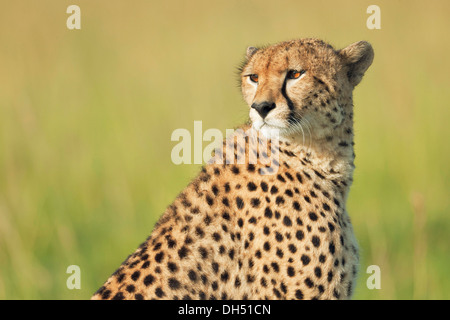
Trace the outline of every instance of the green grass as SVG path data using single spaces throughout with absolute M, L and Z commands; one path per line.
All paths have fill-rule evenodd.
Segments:
M 203 128 L 232 129 L 247 119 L 247 110 L 236 84 L 236 70 L 248 45 L 261 45 L 299 37 L 319 37 L 340 48 L 362 39 L 372 42 L 375 51 L 374 63 L 355 92 L 356 172 L 348 203 L 348 207 L 361 249 L 361 268 L 355 299 L 449 299 L 450 232 L 449 109 L 449 43 L 447 39 L 449 3 L 442 1 L 378 1 L 382 18 L 382 30 L 368 30 L 365 26 L 369 1 L 225 1 L 134 1 L 132 5 L 122 1 L 77 1 L 82 13 L 82 30 L 70 32 L 65 25 L 67 4 L 57 0 L 8 2 L 0 13 L 0 213 L 0 299 L 87 299 L 129 254 L 147 237 L 158 217 L 197 172 L 199 165 L 177 166 L 171 163 L 170 152 L 175 143 L 170 141 L 171 132 L 178 128 L 193 129 L 193 120 L 203 120 Z M 380 265 L 382 290 L 368 290 L 365 284 L 368 276 L 365 271 L 369 265 Z M 66 268 L 73 263 L 81 267 L 81 290 L 68 290 Z

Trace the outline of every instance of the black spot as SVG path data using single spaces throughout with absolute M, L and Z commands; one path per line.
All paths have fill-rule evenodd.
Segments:
M 157 287 L 159 288 L 156 288 L 155 293 L 157 297 L 162 298 L 165 294 L 161 287 Z
M 252 198 L 251 201 L 251 206 L 254 208 L 258 207 L 260 204 L 260 200 L 257 198 Z
M 135 299 L 138 300 L 142 300 L 145 298 L 141 295 L 143 294 L 135 294 Z
M 339 207 L 340 205 L 339 201 L 335 198 L 333 198 L 334 203 Z
M 178 254 L 180 258 L 181 259 L 185 258 L 187 256 L 188 250 L 184 245 L 183 247 L 182 247 L 178 250 Z
M 291 266 L 290 265 L 287 269 L 287 273 L 289 277 L 294 277 L 295 275 L 295 271 L 293 267 Z
M 233 174 L 238 175 L 240 172 L 239 168 L 237 166 L 233 166 L 232 165 L 231 170 L 233 173 Z
M 286 181 L 283 176 L 282 177 L 279 173 L 277 176 L 277 178 L 278 180 L 284 183 L 286 182 Z
M 272 262 L 271 265 L 273 269 L 275 272 L 279 272 L 279 266 L 276 262 Z
M 136 271 L 131 275 L 131 279 L 134 281 L 137 281 L 140 276 L 140 271 Z
M 331 254 L 334 254 L 335 252 L 335 246 L 333 242 L 331 242 L 329 246 L 329 250 Z
M 263 191 L 266 192 L 268 191 L 268 187 L 267 183 L 263 182 L 261 182 L 261 185 L 260 185 Z
M 301 211 L 301 207 L 299 203 L 300 202 L 294 201 L 293 204 L 293 208 L 297 211 Z
M 320 242 L 321 242 L 319 237 L 315 236 L 312 237 L 312 242 L 315 247 L 319 247 L 320 246 Z
M 276 231 L 275 238 L 278 242 L 282 242 L 284 237 L 283 236 L 283 235 L 278 232 L 277 233 Z
M 277 298 L 281 298 L 281 294 L 278 289 L 274 288 L 273 291 Z
M 314 284 L 310 278 L 306 278 L 304 282 L 305 282 L 306 285 L 310 288 L 311 288 L 315 285 Z
M 143 281 L 144 285 L 148 286 L 152 284 L 153 284 L 154 280 L 155 280 L 154 276 L 150 275 L 147 275 L 144 279 Z
M 296 290 L 295 295 L 296 299 L 301 300 L 305 297 L 304 296 L 301 290 Z
M 238 209 L 242 209 L 244 207 L 244 203 L 242 198 L 240 197 L 236 197 L 236 204 Z
M 320 267 L 316 267 L 314 270 L 315 275 L 317 278 L 321 278 L 322 274 L 322 271 Z
M 284 198 L 280 196 L 277 196 L 276 199 L 276 201 L 275 201 L 277 205 L 284 204 L 285 202 Z
M 234 249 L 230 249 L 228 254 L 231 260 L 235 259 L 234 258 L 234 256 L 235 252 Z
M 120 283 L 122 282 L 125 277 L 125 274 L 121 273 L 123 274 L 118 275 L 117 278 L 117 282 Z
M 215 262 L 212 263 L 212 268 L 215 274 L 216 273 L 217 275 L 219 268 L 219 264 Z
M 241 218 L 240 217 L 238 221 L 238 225 L 241 229 L 243 226 L 243 219 Z
M 188 245 L 192 243 L 193 241 L 193 240 L 190 236 L 186 236 L 185 243 L 186 244 Z
M 281 215 L 280 214 L 276 209 L 275 212 L 275 218 L 278 219 L 279 219 Z
M 297 249 L 295 246 L 296 245 L 290 244 L 289 244 L 288 248 L 291 253 L 296 253 Z
M 315 169 L 314 172 L 319 178 L 324 179 L 325 179 L 325 177 L 317 171 Z
M 268 207 L 266 207 L 264 215 L 266 216 L 264 217 L 271 218 L 272 218 L 273 214 L 271 209 Z
M 267 281 L 263 276 L 260 281 L 260 282 L 263 287 L 267 287 Z
M 329 271 L 327 275 L 327 281 L 330 282 L 332 281 L 333 276 L 333 272 L 331 271 Z
M 229 279 L 229 275 L 227 271 L 224 271 L 221 275 L 220 277 L 222 282 L 227 282 Z
M 177 279 L 173 278 L 169 278 L 168 283 L 170 288 L 175 290 L 180 288 L 181 286 L 180 282 Z
M 276 254 L 279 258 L 283 258 L 284 254 L 282 250 L 278 248 L 277 249 Z
M 106 291 L 102 292 L 102 299 L 106 300 L 107 299 L 110 297 L 111 293 L 111 291 L 109 290 L 104 290 Z
M 230 190 L 231 190 L 229 182 L 228 182 L 226 183 L 225 183 L 224 187 L 227 194 Z
M 189 280 L 190 279 L 192 282 L 196 282 L 198 279 L 196 272 L 194 270 L 190 270 L 188 273 Z
M 290 173 L 288 172 L 285 173 L 285 174 L 287 178 L 291 181 L 295 180 L 294 179 Z
M 247 221 L 252 224 L 256 224 L 256 218 L 254 217 L 252 217 Z
M 225 211 L 222 215 L 223 219 L 224 219 L 228 221 L 230 220 L 230 216 L 228 212 Z
M 170 248 L 174 248 L 176 245 L 176 241 L 172 239 L 168 238 L 170 239 L 167 239 L 168 247 Z
M 340 295 L 336 290 L 336 288 L 333 292 L 333 296 L 337 299 L 341 298 L 340 297 Z
M 297 180 L 301 183 L 303 183 L 303 179 L 300 173 L 298 171 L 296 174 Z
M 311 179 L 311 177 L 307 172 L 303 171 L 303 173 L 310 181 Z
M 215 232 L 212 236 L 215 241 L 217 242 L 221 240 L 221 237 L 219 233 Z
M 208 205 L 211 206 L 215 203 L 214 202 L 213 198 L 212 198 L 208 195 L 206 195 L 206 200 Z
M 278 192 L 278 188 L 274 185 L 273 185 L 270 190 L 270 193 L 273 194 L 277 193 Z
M 328 222 L 328 226 L 330 231 L 333 232 L 335 229 L 335 227 L 332 223 Z
M 304 266 L 308 265 L 309 264 L 311 260 L 310 257 L 304 254 L 301 256 L 301 260 Z
M 290 197 L 293 197 L 293 193 L 290 189 L 286 189 L 285 192 L 286 195 Z
M 302 230 L 298 230 L 296 233 L 296 238 L 301 241 L 302 240 L 304 239 L 304 234 Z
M 292 226 L 292 222 L 290 218 L 287 216 L 286 215 L 283 219 L 283 223 L 284 225 L 290 227 L 288 226 Z
M 254 191 L 258 188 L 257 187 L 253 182 L 249 182 L 247 185 L 248 190 L 250 191 Z
M 270 250 L 270 246 L 269 242 L 266 241 L 263 246 L 263 247 L 265 251 L 269 251 Z
M 309 214 L 308 214 L 310 219 L 313 221 L 317 221 L 318 217 L 314 212 L 309 212 Z
M 327 203 L 323 203 L 323 209 L 326 211 L 330 211 L 330 207 Z
M 124 296 L 122 292 L 118 292 L 112 299 L 113 300 L 124 300 Z
M 168 268 L 170 272 L 174 273 L 178 271 L 178 267 L 175 263 L 169 262 L 167 265 Z

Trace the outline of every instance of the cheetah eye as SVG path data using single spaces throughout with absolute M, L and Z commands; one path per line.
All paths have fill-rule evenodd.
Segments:
M 250 75 L 249 76 L 250 80 L 255 83 L 258 83 L 258 75 L 256 74 L 252 74 Z
M 287 78 L 290 79 L 297 79 L 301 76 L 307 71 L 303 70 L 299 70 L 301 71 L 295 70 L 289 70 L 287 74 Z

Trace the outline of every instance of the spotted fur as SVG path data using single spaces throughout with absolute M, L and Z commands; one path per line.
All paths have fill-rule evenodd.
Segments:
M 166 210 L 147 239 L 119 268 L 94 295 L 92 299 L 349 299 L 352 294 L 358 269 L 358 247 L 346 207 L 346 201 L 354 170 L 353 133 L 353 107 L 352 92 L 373 60 L 373 50 L 368 42 L 359 42 L 338 51 L 322 41 L 314 39 L 300 39 L 262 48 L 250 47 L 247 51 L 247 58 L 241 69 L 241 80 L 244 99 L 249 104 L 253 130 L 247 124 L 231 138 L 237 144 L 231 147 L 225 143 L 223 148 Z M 261 162 L 252 163 L 248 160 L 251 154 L 274 160 L 271 167 Z M 263 102 L 272 108 L 263 118 L 253 106 Z M 302 78 L 286 79 L 290 70 L 302 71 Z M 273 129 L 277 129 L 282 136 L 278 146 L 274 144 Z M 258 75 L 258 84 L 249 82 L 249 74 Z M 247 132 L 264 133 L 255 145 L 254 135 Z M 230 154 L 235 162 L 231 163 L 224 162 Z M 265 140 L 267 149 L 258 148 Z

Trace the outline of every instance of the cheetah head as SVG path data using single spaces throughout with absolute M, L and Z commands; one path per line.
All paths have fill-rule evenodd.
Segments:
M 336 50 L 330 45 L 320 40 L 314 39 L 301 39 L 281 43 L 263 48 L 248 47 L 246 59 L 240 70 L 242 94 L 250 109 L 250 119 L 254 128 L 268 137 L 272 136 L 275 132 L 282 137 L 288 137 L 305 136 L 306 129 L 316 138 L 321 138 L 332 135 L 340 128 L 346 117 L 352 114 L 352 92 L 354 88 L 361 80 L 365 72 L 371 64 L 374 56 L 373 50 L 370 44 L 364 41 L 357 42 L 341 50 Z

